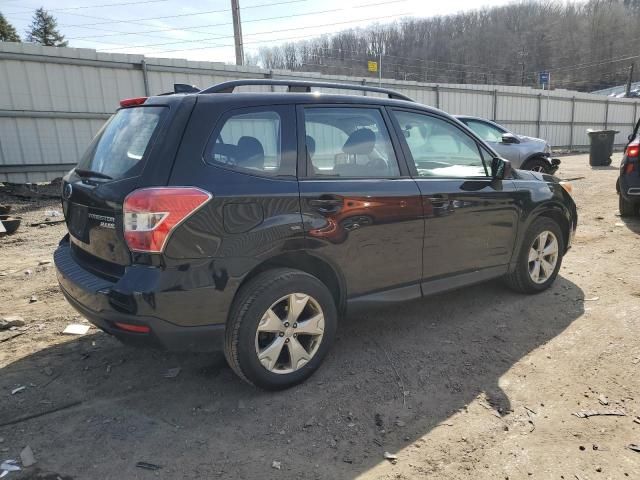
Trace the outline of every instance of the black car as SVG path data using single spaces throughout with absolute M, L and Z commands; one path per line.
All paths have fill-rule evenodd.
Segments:
M 69 232 L 54 254 L 59 282 L 68 301 L 95 325 L 122 340 L 177 350 L 208 351 L 223 347 L 230 366 L 246 381 L 266 389 L 286 388 L 308 378 L 324 359 L 335 337 L 338 320 L 351 308 L 408 300 L 502 276 L 516 290 L 532 294 L 547 289 L 555 279 L 576 228 L 577 214 L 567 185 L 539 172 L 513 170 L 463 124 L 441 111 L 421 105 L 391 90 L 361 86 L 268 80 L 244 80 L 220 84 L 197 93 L 128 99 L 96 136 L 77 166 L 63 180 L 63 208 Z M 262 85 L 289 90 L 281 93 L 233 93 L 235 86 Z M 311 93 L 313 87 L 364 90 L 371 95 L 340 95 Z
M 633 132 L 629 137 L 629 142 L 626 147 L 621 163 L 619 177 L 616 184 L 616 188 L 619 198 L 619 209 L 621 216 L 637 216 L 640 205 L 640 165 L 639 161 L 640 155 L 640 139 L 638 136 L 638 131 L 640 127 L 640 119 L 635 127 Z

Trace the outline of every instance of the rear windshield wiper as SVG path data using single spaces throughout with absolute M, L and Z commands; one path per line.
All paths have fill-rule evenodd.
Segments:
M 98 178 L 110 180 L 113 179 L 112 177 L 103 173 L 86 169 L 76 168 L 75 171 L 79 176 L 89 178 Z

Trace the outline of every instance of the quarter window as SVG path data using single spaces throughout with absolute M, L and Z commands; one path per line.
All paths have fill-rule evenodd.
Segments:
M 386 178 L 399 176 L 398 164 L 391 141 L 380 111 L 372 108 L 323 108 L 315 107 L 305 109 L 306 151 L 309 173 L 310 175 L 322 177 L 381 177 Z
M 477 145 L 473 139 L 458 128 L 446 121 L 429 115 L 400 111 L 395 111 L 394 113 L 414 161 L 419 177 L 484 177 L 488 175 Z
M 227 118 L 220 129 L 214 132 L 205 151 L 205 159 L 207 163 L 220 165 L 232 169 L 244 170 L 250 173 L 273 175 L 281 174 L 281 158 L 282 144 L 281 117 L 276 111 L 258 111 L 257 112 L 241 113 L 233 115 Z

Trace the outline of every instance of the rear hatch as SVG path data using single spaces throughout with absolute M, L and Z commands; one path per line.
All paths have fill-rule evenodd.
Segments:
M 122 212 L 123 201 L 130 192 L 142 186 L 166 185 L 173 159 L 168 163 L 166 155 L 172 151 L 161 144 L 171 141 L 165 134 L 170 118 L 171 103 L 177 108 L 176 101 L 162 105 L 153 103 L 120 109 L 111 117 L 94 138 L 77 166 L 64 179 L 62 192 L 64 213 L 70 236 L 72 252 L 77 261 L 86 268 L 107 277 L 119 277 L 131 262 L 131 255 L 124 238 Z

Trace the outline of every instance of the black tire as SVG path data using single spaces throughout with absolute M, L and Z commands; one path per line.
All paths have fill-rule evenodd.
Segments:
M 525 163 L 525 170 L 537 171 L 541 173 L 550 174 L 551 170 L 551 166 L 548 161 L 540 158 L 535 158 L 530 160 Z
M 622 217 L 627 217 L 636 216 L 638 212 L 638 206 L 635 204 L 628 201 L 624 198 L 622 194 L 619 194 L 619 212 Z
M 549 288 L 556 278 L 561 265 L 565 247 L 564 242 L 564 238 L 560 226 L 553 220 L 547 217 L 538 217 L 531 225 L 525 233 L 520 250 L 516 266 L 513 271 L 505 276 L 505 281 L 508 286 L 514 290 L 523 293 L 539 293 Z M 558 253 L 556 265 L 552 273 L 544 283 L 537 283 L 533 281 L 529 272 L 529 252 L 538 236 L 545 231 L 549 231 L 553 233 L 557 240 L 558 244 Z
M 284 268 L 279 268 L 260 273 L 240 289 L 236 296 L 228 318 L 225 334 L 225 356 L 231 368 L 246 382 L 266 390 L 279 390 L 288 388 L 300 383 L 309 378 L 320 365 L 333 343 L 337 326 L 337 309 L 333 298 L 327 287 L 318 278 L 301 271 Z M 256 334 L 259 323 L 266 311 L 279 299 L 293 293 L 302 293 L 310 296 L 318 303 L 324 316 L 324 333 L 315 353 L 305 365 L 290 373 L 275 373 L 270 371 L 261 364 L 256 351 Z

